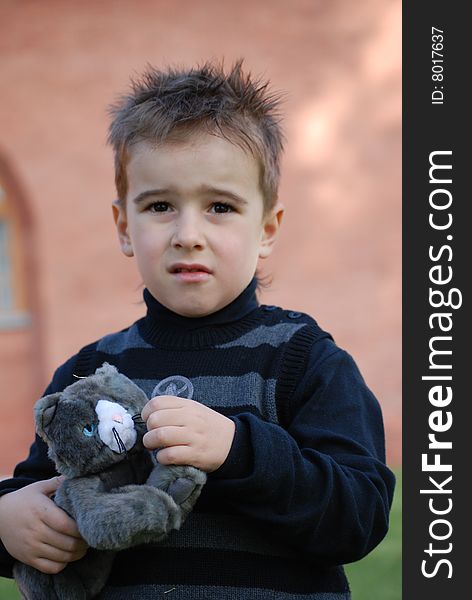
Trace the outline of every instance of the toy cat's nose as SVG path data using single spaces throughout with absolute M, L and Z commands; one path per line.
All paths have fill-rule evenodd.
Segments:
M 116 413 L 112 415 L 111 418 L 114 422 L 121 423 L 123 423 L 123 419 L 122 415 Z

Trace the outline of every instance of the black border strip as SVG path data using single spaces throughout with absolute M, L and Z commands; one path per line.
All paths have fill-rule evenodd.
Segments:
M 468 309 L 470 294 L 469 240 L 472 236 L 470 229 L 469 206 L 472 202 L 468 179 L 470 171 L 468 141 L 471 118 L 466 106 L 469 79 L 470 27 L 465 14 L 466 2 L 415 1 L 403 3 L 403 232 L 404 243 L 403 266 L 403 335 L 404 351 L 403 374 L 403 478 L 403 600 L 458 598 L 468 597 L 469 581 L 466 577 L 470 553 L 468 546 L 470 533 L 469 458 L 472 454 L 468 443 L 472 422 L 469 416 L 472 401 L 466 378 L 469 369 L 468 345 L 471 329 Z M 436 460 L 443 465 L 451 465 L 452 471 L 433 471 L 421 464 L 423 453 L 429 465 Z M 432 303 L 441 304 L 441 295 L 435 294 L 431 303 L 430 289 L 441 291 L 456 307 L 433 307 Z M 452 448 L 429 449 L 429 434 L 435 434 L 435 439 L 452 443 Z M 450 170 L 438 168 L 429 173 L 432 163 L 452 166 Z M 447 386 L 452 394 L 451 401 L 440 406 L 441 398 L 447 397 Z M 433 38 L 432 26 L 442 31 L 443 38 Z M 446 229 L 435 228 L 428 219 L 437 225 L 452 222 Z M 452 203 L 446 208 L 436 209 L 432 204 L 447 204 L 450 198 Z M 445 350 L 451 354 L 432 354 L 430 343 L 435 350 Z M 451 276 L 449 283 L 433 283 L 432 279 L 447 279 Z M 431 317 L 434 313 L 449 314 L 441 318 Z M 443 433 L 433 430 L 444 425 Z M 431 390 L 437 385 L 436 396 Z

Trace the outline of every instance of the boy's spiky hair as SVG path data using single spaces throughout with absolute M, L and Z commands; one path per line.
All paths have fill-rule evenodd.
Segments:
M 226 74 L 222 64 L 207 62 L 201 66 L 189 69 L 173 69 L 160 70 L 149 66 L 140 78 L 131 81 L 131 93 L 122 97 L 109 110 L 112 120 L 110 125 L 108 141 L 113 147 L 115 158 L 115 180 L 119 201 L 124 203 L 127 191 L 126 167 L 131 147 L 142 140 L 161 145 L 167 140 L 182 139 L 193 133 L 202 131 L 228 139 L 253 155 L 260 165 L 260 184 L 264 199 L 264 208 L 266 212 L 275 205 L 280 177 L 280 160 L 283 147 L 283 134 L 280 127 L 279 110 L 281 95 L 270 92 L 268 82 L 254 79 L 242 69 L 242 60 L 238 60 Z

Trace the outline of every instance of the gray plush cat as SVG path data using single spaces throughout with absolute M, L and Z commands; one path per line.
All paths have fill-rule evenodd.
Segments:
M 143 391 L 114 367 L 105 363 L 95 374 L 77 381 L 61 392 L 43 397 L 35 405 L 36 430 L 49 446 L 48 455 L 55 462 L 58 472 L 67 477 L 56 492 L 55 502 L 76 520 L 78 529 L 90 548 L 83 558 L 70 564 L 59 574 L 47 575 L 20 562 L 15 563 L 12 573 L 25 600 L 87 600 L 96 596 L 104 586 L 109 574 L 116 551 L 143 543 L 160 541 L 171 529 L 178 529 L 200 494 L 207 475 L 191 466 L 160 466 L 142 444 L 142 437 L 147 430 L 140 414 L 148 399 Z

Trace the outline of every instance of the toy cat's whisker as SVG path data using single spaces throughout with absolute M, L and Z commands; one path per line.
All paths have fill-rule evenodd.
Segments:
M 127 453 L 127 451 L 125 445 L 122 440 L 117 431 L 116 428 L 112 428 L 112 431 L 116 441 L 120 453 Z
M 133 421 L 138 424 L 144 424 L 145 422 L 142 418 L 140 414 L 139 413 L 134 415 L 133 414 L 132 419 Z

